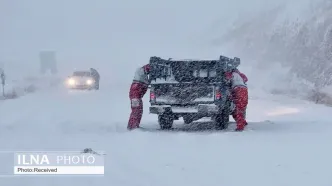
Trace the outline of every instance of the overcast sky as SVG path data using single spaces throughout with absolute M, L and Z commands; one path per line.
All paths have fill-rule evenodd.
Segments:
M 167 57 L 187 57 L 197 52 L 197 46 L 192 45 L 202 39 L 216 28 L 214 24 L 222 24 L 229 25 L 241 12 L 249 15 L 282 2 L 283 0 L 274 1 L 260 0 L 179 0 L 83 0 L 0 0 L 0 60 L 37 68 L 38 64 L 38 51 L 43 50 L 56 50 L 61 71 L 68 72 L 74 68 L 81 69 L 92 67 L 99 68 L 104 73 L 112 73 L 116 75 L 125 70 L 129 71 L 126 77 L 132 78 L 133 69 L 148 62 L 148 58 L 152 55 L 159 55 Z

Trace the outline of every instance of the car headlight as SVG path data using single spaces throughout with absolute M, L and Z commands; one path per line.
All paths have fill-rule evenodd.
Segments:
M 93 80 L 90 79 L 85 82 L 89 85 L 93 84 Z
M 75 85 L 75 80 L 73 79 L 69 79 L 68 82 L 69 85 Z

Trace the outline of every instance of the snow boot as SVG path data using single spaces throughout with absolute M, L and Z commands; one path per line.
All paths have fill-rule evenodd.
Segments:
M 132 126 L 128 125 L 127 128 L 129 130 L 133 130 L 141 127 L 138 126 L 140 125 L 134 125 Z
M 235 131 L 243 131 L 248 124 L 247 121 L 245 124 L 241 125 L 237 125 L 237 129 L 236 127 Z
M 244 127 L 240 127 L 238 126 L 235 130 L 235 131 L 240 132 L 244 130 Z

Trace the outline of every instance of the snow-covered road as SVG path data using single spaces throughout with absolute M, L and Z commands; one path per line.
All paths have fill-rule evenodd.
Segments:
M 250 102 L 248 113 L 249 126 L 247 131 L 242 133 L 213 131 L 208 123 L 197 122 L 190 127 L 186 127 L 178 132 L 148 132 L 138 131 L 126 132 L 126 125 L 129 113 L 127 94 L 123 86 L 123 92 L 110 89 L 102 89 L 98 92 L 88 92 L 68 91 L 64 89 L 37 92 L 19 99 L 0 102 L 1 121 L 0 126 L 0 146 L 2 151 L 47 150 L 53 151 L 60 150 L 81 150 L 88 147 L 98 150 L 107 151 L 105 177 L 6 177 L 0 178 L 0 185 L 10 186 L 25 185 L 30 186 L 61 185 L 70 186 L 74 185 L 87 186 L 93 185 L 136 186 L 181 186 L 185 185 L 196 186 L 218 186 L 222 185 L 233 186 L 251 185 L 260 186 L 291 186 L 295 185 L 308 186 L 316 185 L 323 186 L 330 186 L 332 182 L 329 176 L 330 172 L 332 152 L 330 145 L 332 138 L 332 121 L 329 117 L 332 109 L 326 107 L 284 97 L 270 96 L 255 96 Z M 145 111 L 142 126 L 149 128 L 157 128 L 157 118 Z M 9 161 L 2 159 L 2 167 L 11 166 Z M 148 110 L 148 100 L 145 100 L 145 110 Z M 182 127 L 179 120 L 177 127 Z

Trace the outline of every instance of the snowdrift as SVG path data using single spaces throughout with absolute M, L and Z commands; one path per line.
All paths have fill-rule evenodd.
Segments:
M 48 89 L 59 85 L 62 81 L 62 79 L 57 77 L 49 77 L 43 76 L 45 77 L 39 76 L 40 77 L 34 76 L 36 77 L 32 76 L 31 77 L 27 77 L 22 79 L 9 80 L 5 86 L 4 88 L 4 92 L 5 96 L 1 95 L 0 100 L 13 99 L 23 96 L 27 94 L 36 92 L 36 91 L 44 89 Z

